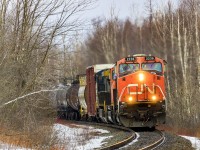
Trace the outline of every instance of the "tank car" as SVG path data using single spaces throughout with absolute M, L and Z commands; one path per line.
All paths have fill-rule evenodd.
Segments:
M 61 84 L 57 86 L 55 90 L 55 97 L 57 104 L 57 113 L 58 117 L 65 118 L 66 116 L 65 117 L 65 112 L 66 112 L 68 108 L 68 104 L 66 100 L 66 95 L 67 91 L 69 88 L 69 86 L 66 86 L 62 84 Z
M 82 115 L 82 114 L 86 115 L 87 113 L 87 107 L 85 99 L 85 92 L 86 82 L 86 78 L 85 74 L 81 75 L 77 75 L 76 79 L 70 83 L 70 86 L 62 86 L 58 88 L 56 94 L 57 105 L 58 111 L 57 109 L 58 115 L 58 117 L 63 118 L 63 117 L 70 120 L 79 120 L 84 117 L 80 115 Z

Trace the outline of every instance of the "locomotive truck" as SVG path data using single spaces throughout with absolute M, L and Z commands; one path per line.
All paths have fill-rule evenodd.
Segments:
M 115 64 L 99 64 L 87 67 L 85 75 L 79 75 L 69 88 L 62 91 L 66 93 L 66 97 L 62 99 L 62 105 L 64 105 L 64 110 L 58 103 L 58 115 L 68 119 L 73 119 L 78 120 L 82 119 L 91 120 L 95 120 L 108 123 L 119 124 L 128 127 L 147 127 L 154 128 L 157 124 L 161 124 L 165 123 L 166 113 L 166 99 L 165 82 L 164 73 L 166 61 L 160 58 L 154 56 L 141 54 L 136 54 L 138 55 L 129 56 L 117 61 Z

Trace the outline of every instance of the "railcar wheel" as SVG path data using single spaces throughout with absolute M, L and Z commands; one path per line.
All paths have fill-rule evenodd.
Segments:
M 66 113 L 64 111 L 63 113 L 63 119 L 67 118 L 66 117 Z
M 155 126 L 152 127 L 148 129 L 151 131 L 155 131 L 156 127 L 155 129 Z
M 71 116 L 71 120 L 74 120 L 74 113 L 72 111 Z
M 101 123 L 102 122 L 100 118 L 98 117 L 96 118 L 98 123 Z
M 69 120 L 72 120 L 72 113 L 70 111 L 69 116 Z
M 60 115 L 62 114 L 58 111 L 57 114 L 57 118 L 60 119 L 62 117 Z
M 74 120 L 78 121 L 76 120 L 78 120 L 78 115 L 76 111 L 74 114 Z
M 65 112 L 65 119 L 68 120 L 68 114 L 69 113 Z
M 65 118 L 65 114 L 62 112 L 58 112 L 57 116 L 58 116 L 59 119 L 61 119 Z

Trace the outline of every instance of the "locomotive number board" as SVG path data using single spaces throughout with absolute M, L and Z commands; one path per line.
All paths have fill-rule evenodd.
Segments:
M 131 62 L 135 60 L 135 57 L 127 57 L 124 59 L 128 62 Z
M 151 60 L 155 60 L 155 57 L 153 56 L 147 56 L 146 55 L 145 60 L 150 61 Z

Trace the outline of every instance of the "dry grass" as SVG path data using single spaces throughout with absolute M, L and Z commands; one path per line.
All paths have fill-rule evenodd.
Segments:
M 55 145 L 57 140 L 57 136 L 52 132 L 53 127 L 51 123 L 49 121 L 48 123 L 42 124 L 41 124 L 30 131 L 22 130 L 16 130 L 3 126 L 5 127 L 1 127 L 0 134 L 0 141 L 1 141 L 10 145 L 13 145 L 17 147 L 29 148 L 38 149 L 55 149 L 54 146 Z
M 198 129 L 197 127 L 197 132 L 196 136 L 200 138 L 200 126 Z
M 28 135 L 20 132 L 14 131 L 9 130 L 4 128 L 5 129 L 1 128 L 0 141 L 3 141 L 1 142 L 6 143 L 10 145 L 14 145 L 18 147 L 21 147 L 28 148 L 32 145 L 33 145 L 32 141 L 28 138 Z
M 73 137 L 68 136 L 70 135 L 65 135 L 65 140 L 59 140 L 61 139 L 57 136 L 61 136 L 57 132 L 53 132 L 53 124 L 47 122 L 43 124 L 41 123 L 40 125 L 30 132 L 25 131 L 23 130 L 19 131 L 13 130 L 9 128 L 1 127 L 0 134 L 0 141 L 1 141 L 10 145 L 18 147 L 28 148 L 42 150 L 50 149 L 53 150 L 58 150 L 73 149 L 78 146 L 83 145 L 84 145 L 90 140 L 93 138 L 97 138 L 100 133 L 97 131 L 91 131 L 89 127 L 76 125 L 77 124 L 66 124 L 71 128 L 82 128 L 83 130 L 80 134 L 79 131 L 75 129 L 73 135 Z M 64 122 L 61 124 L 66 125 Z

